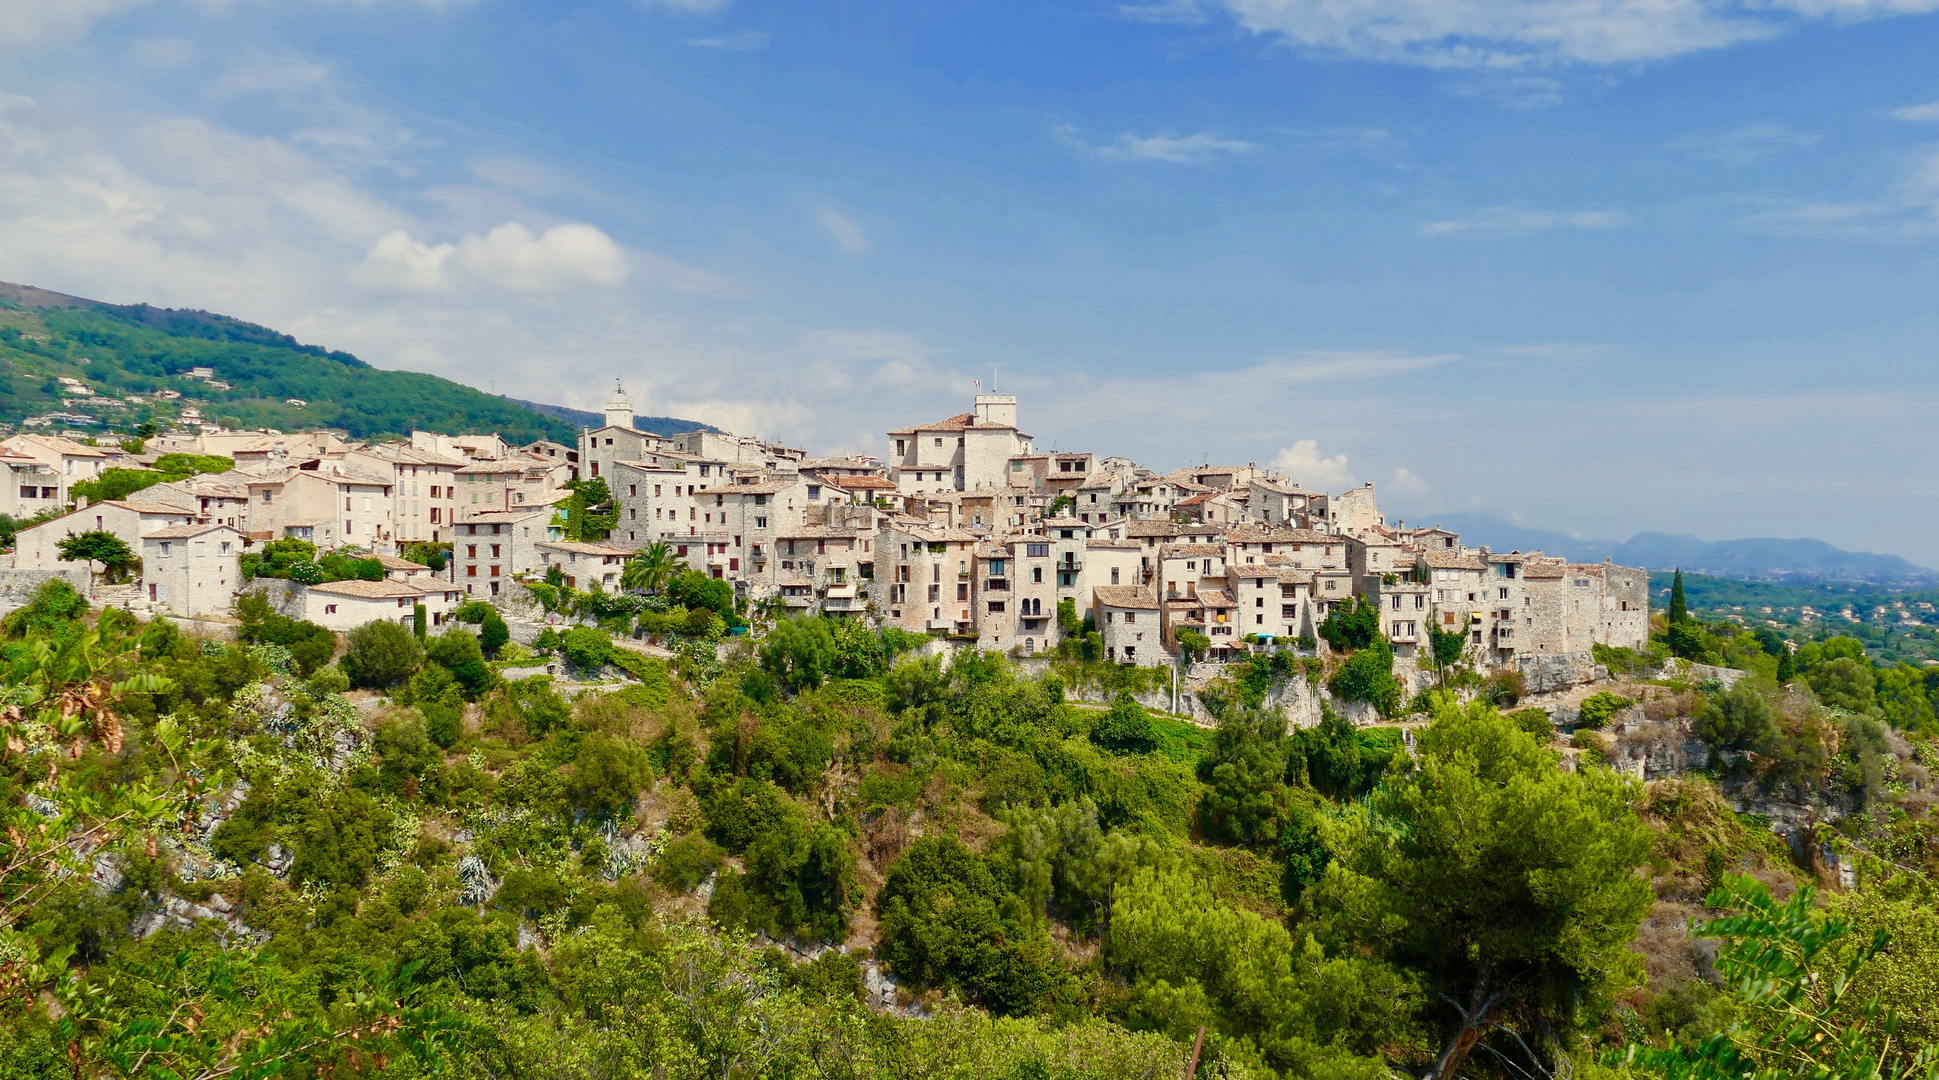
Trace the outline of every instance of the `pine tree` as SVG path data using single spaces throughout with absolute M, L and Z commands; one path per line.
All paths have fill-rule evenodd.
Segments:
M 1672 625 L 1689 619 L 1682 573 L 1679 566 L 1675 572 L 1671 594 L 1668 616 L 1669 621 Z

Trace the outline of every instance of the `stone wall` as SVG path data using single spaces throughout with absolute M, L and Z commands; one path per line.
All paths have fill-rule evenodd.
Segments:
M 89 571 L 81 564 L 69 564 L 50 570 L 0 568 L 0 612 L 10 611 L 26 605 L 38 589 L 48 581 L 58 579 L 66 581 L 84 594 L 90 588 Z

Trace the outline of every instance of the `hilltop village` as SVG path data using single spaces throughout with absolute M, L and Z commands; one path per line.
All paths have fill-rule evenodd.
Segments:
M 1082 621 L 1100 636 L 1103 659 L 1131 666 L 1233 660 L 1265 648 L 1317 648 L 1318 626 L 1343 605 L 1371 605 L 1398 661 L 1410 666 L 1433 629 L 1467 635 L 1466 660 L 1482 671 L 1520 671 L 1547 687 L 1589 681 L 1593 644 L 1644 648 L 1648 634 L 1648 574 L 1640 569 L 1468 547 L 1451 531 L 1387 521 L 1372 485 L 1326 493 L 1254 464 L 1186 468 L 1164 473 L 1096 452 L 1040 452 L 1021 428 L 1015 395 L 977 394 L 971 411 L 887 432 L 888 457 L 814 457 L 789 446 L 705 430 L 665 434 L 636 429 L 634 402 L 617 386 L 599 427 L 583 429 L 576 447 L 545 441 L 514 447 L 496 435 L 414 432 L 408 441 L 357 443 L 332 432 L 229 431 L 207 423 L 120 449 L 34 432 L 0 442 L 0 460 L 11 470 L 0 512 L 43 521 L 20 530 L 12 559 L 16 581 L 67 575 L 115 606 L 194 619 L 223 618 L 252 583 L 241 566 L 247 552 L 286 538 L 382 562 L 383 578 L 289 584 L 287 614 L 342 631 L 375 619 L 411 622 L 420 604 L 435 627 L 469 599 L 515 608 L 548 575 L 579 591 L 620 591 L 626 563 L 649 547 L 731 586 L 742 608 L 854 618 L 1025 658 L 1052 649 Z M 90 504 L 73 486 L 120 469 L 149 469 L 169 454 L 226 465 Z M 123 583 L 102 585 L 60 550 L 62 540 L 95 530 L 117 536 L 140 561 Z M 601 527 L 590 537 L 571 523 L 574 493 L 593 493 Z

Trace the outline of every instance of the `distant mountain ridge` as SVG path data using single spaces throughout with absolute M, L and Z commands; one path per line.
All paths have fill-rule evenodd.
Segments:
M 1690 572 L 1751 581 L 1848 581 L 1911 585 L 1939 583 L 1939 573 L 1894 555 L 1846 551 L 1816 539 L 1747 538 L 1712 542 L 1692 535 L 1644 532 L 1622 542 L 1578 539 L 1558 532 L 1520 527 L 1488 515 L 1456 513 L 1436 516 L 1432 520 L 1462 535 L 1465 544 L 1500 550 L 1542 551 L 1578 562 L 1600 562 L 1607 558 L 1619 564 L 1661 571 L 1680 568 Z
M 604 414 L 544 403 L 504 397 L 505 400 L 529 409 L 542 415 L 561 420 L 579 427 L 594 428 L 605 425 Z M 638 430 L 661 435 L 669 435 L 695 431 L 722 433 L 722 429 L 697 421 L 670 417 L 635 415 L 634 427 Z

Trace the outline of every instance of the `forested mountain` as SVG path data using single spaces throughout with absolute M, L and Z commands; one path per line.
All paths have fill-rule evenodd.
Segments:
M 517 645 L 497 612 L 476 602 L 434 637 L 385 621 L 336 637 L 245 599 L 236 643 L 97 611 L 59 581 L 3 622 L 0 685 L 0 1080 L 120 1076 L 832 1080 L 1183 1077 L 1202 1033 L 1198 1077 L 1369 1080 L 1394 1077 L 1934 1078 L 1939 922 L 1928 790 L 1939 683 L 1914 666 L 1874 666 L 1853 638 L 1806 642 L 1678 617 L 1643 653 L 1597 649 L 1618 680 L 1539 710 L 1521 706 L 1518 680 L 1448 664 L 1410 701 L 1376 683 L 1392 654 L 1377 633 L 1327 656 L 1257 655 L 1200 693 L 1215 730 L 1145 709 L 1167 673 L 1101 663 L 1082 628 L 1031 670 L 992 652 L 919 656 L 925 638 L 848 621 L 744 611 L 723 583 L 676 568 L 647 594 L 592 594 L 534 581 L 535 600 L 564 624 Z M 1385 719 L 1357 729 L 1326 705 L 1319 726 L 1290 732 L 1278 704 L 1307 694 L 1374 705 Z M 662 643 L 675 662 L 648 657 L 610 631 Z M 1670 651 L 1712 665 L 1698 681 L 1668 660 Z M 756 631 L 719 647 L 729 622 Z
M 1895 555 L 1845 551 L 1817 539 L 1751 538 L 1711 542 L 1687 534 L 1641 533 L 1623 542 L 1578 539 L 1558 532 L 1520 527 L 1487 515 L 1458 513 L 1438 516 L 1436 522 L 1461 534 L 1466 544 L 1503 550 L 1535 550 L 1581 562 L 1599 562 L 1607 558 L 1619 564 L 1655 570 L 1684 570 L 1718 577 L 1778 581 L 1857 581 L 1878 584 L 1939 585 L 1939 573 Z
M 415 428 L 449 433 L 497 432 L 516 445 L 542 438 L 574 443 L 579 427 L 436 375 L 375 369 L 350 354 L 301 343 L 274 330 L 207 312 L 105 304 L 20 285 L 0 283 L 0 421 L 18 426 L 27 417 L 63 412 L 85 416 L 122 432 L 143 422 L 174 419 L 184 407 L 196 407 L 206 420 L 240 428 L 337 428 L 360 440 L 406 435 Z M 225 389 L 185 375 L 196 366 L 210 367 Z M 80 393 L 60 383 L 62 376 L 86 385 Z M 86 424 L 61 421 L 53 426 L 98 430 Z M 180 400 L 163 400 L 160 391 L 175 391 Z

